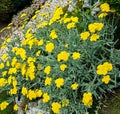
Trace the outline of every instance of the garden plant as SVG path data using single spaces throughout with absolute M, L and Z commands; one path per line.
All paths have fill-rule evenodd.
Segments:
M 77 7 L 73 12 L 68 12 L 64 9 L 58 6 L 54 11 L 53 17 L 48 18 L 48 15 L 43 15 L 46 17 L 43 21 L 39 21 L 36 28 L 28 27 L 23 28 L 24 39 L 17 36 L 14 38 L 7 38 L 4 42 L 1 48 L 7 48 L 7 52 L 2 55 L 0 65 L 0 93 L 6 91 L 9 97 L 4 101 L 0 103 L 0 109 L 3 110 L 11 103 L 15 104 L 13 107 L 14 111 L 18 111 L 19 107 L 15 99 L 20 98 L 24 99 L 26 105 L 30 102 L 34 101 L 41 100 L 40 108 L 52 114 L 86 114 L 91 113 L 91 109 L 96 109 L 97 104 L 99 103 L 105 94 L 120 85 L 119 80 L 119 67 L 120 61 L 116 53 L 115 48 L 114 34 L 115 30 L 114 19 L 106 19 L 107 15 L 113 11 L 108 3 L 102 3 L 100 6 L 100 12 L 96 16 L 92 16 L 89 11 L 84 11 Z M 38 13 L 35 13 L 35 17 L 31 19 L 35 19 Z M 24 107 L 23 111 L 26 111 L 25 105 Z

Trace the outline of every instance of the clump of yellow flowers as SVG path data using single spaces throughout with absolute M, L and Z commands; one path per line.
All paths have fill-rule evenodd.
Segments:
M 0 84 L 1 92 L 7 91 L 7 93 L 12 99 L 0 103 L 0 109 L 3 110 L 8 106 L 10 102 L 15 102 L 13 98 L 17 96 L 24 98 L 26 101 L 30 102 L 38 100 L 42 100 L 41 101 L 40 107 L 51 112 L 51 111 L 55 114 L 85 114 L 88 109 L 94 105 L 94 98 L 102 97 L 103 92 L 108 90 L 117 85 L 117 70 L 116 63 L 113 59 L 114 55 L 113 49 L 114 50 L 113 34 L 110 34 L 110 31 L 114 31 L 114 27 L 113 27 L 104 19 L 98 18 L 94 18 L 79 9 L 77 12 L 69 13 L 65 10 L 64 10 L 59 6 L 57 6 L 51 18 L 48 20 L 49 14 L 40 14 L 46 19 L 43 21 L 38 21 L 36 26 L 36 30 L 34 30 L 34 27 L 27 27 L 23 30 L 24 36 L 24 40 L 19 40 L 13 39 L 8 38 L 4 43 L 8 48 L 7 52 L 1 56 L 0 67 Z M 102 12 L 106 13 L 110 11 L 109 5 L 106 3 L 100 6 Z M 14 111 L 16 111 L 19 109 L 19 105 L 15 103 L 13 107 Z M 36 14 L 32 18 L 33 21 L 37 18 L 37 14 L 41 11 L 36 11 Z M 26 14 L 22 14 L 21 17 L 27 16 Z

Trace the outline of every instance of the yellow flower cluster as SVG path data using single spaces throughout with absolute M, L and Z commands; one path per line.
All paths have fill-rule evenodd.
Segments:
M 88 25 L 88 30 L 92 33 L 96 32 L 97 31 L 101 31 L 104 26 L 104 24 L 100 22 L 101 23 L 97 22 L 94 22 L 96 23 L 92 23 Z
M 35 89 L 37 90 L 30 90 L 32 89 L 29 90 L 25 87 L 23 85 L 22 89 L 21 93 L 23 93 L 21 94 L 25 96 L 30 100 L 32 100 L 42 96 L 42 94 L 43 94 L 41 90 Z
M 105 75 L 109 72 L 107 71 L 111 71 L 113 69 L 112 64 L 108 62 L 104 62 L 104 63 L 97 66 L 97 71 L 96 71 L 98 75 Z
M 61 7 L 57 7 L 54 11 L 53 17 L 50 19 L 49 24 L 50 25 L 56 21 L 60 19 L 60 17 L 63 13 L 63 9 Z
M 66 25 L 67 23 L 67 29 L 69 29 L 74 28 L 76 23 L 78 23 L 79 18 L 77 17 L 72 16 L 70 17 L 66 17 L 68 16 L 67 12 L 62 19 L 62 20 Z
M 50 75 L 51 67 L 50 66 L 46 66 L 44 70 L 44 73 L 48 75 L 49 73 Z
M 2 110 L 6 109 L 6 107 L 10 104 L 6 101 L 2 101 L 4 102 L 0 103 L 0 109 Z
M 82 101 L 85 106 L 92 106 L 93 101 L 92 94 L 91 92 L 87 92 L 89 93 L 85 93 L 84 92 Z
M 1 60 L 6 61 L 8 58 L 8 54 L 3 54 L 1 58 Z
M 107 76 L 103 76 L 102 81 L 103 82 L 106 84 L 108 84 L 111 79 L 109 75 L 105 75 Z
M 69 59 L 70 54 L 69 53 L 65 51 L 61 51 L 57 56 L 57 59 L 60 63 L 61 60 L 66 61 Z
M 53 29 L 50 34 L 50 36 L 52 39 L 56 39 L 58 37 L 55 30 Z
M 74 91 L 75 90 L 78 88 L 78 84 L 76 83 L 75 83 L 71 85 L 71 87 Z
M 48 93 L 44 93 L 43 96 L 43 102 L 45 103 L 49 101 L 50 99 L 50 95 L 49 97 Z
M 18 105 L 16 103 L 13 107 L 13 110 L 16 111 L 18 110 Z
M 108 3 L 104 3 L 100 5 L 100 7 L 102 12 L 109 12 L 110 11 L 110 7 Z
M 64 79 L 63 78 L 59 78 L 55 80 L 56 87 L 60 88 L 60 87 L 64 85 Z
M 107 16 L 108 14 L 108 12 L 112 12 L 111 8 L 110 10 L 110 5 L 108 3 L 104 3 L 100 5 L 101 12 L 98 16 L 98 18 L 103 18 Z
M 83 40 L 87 40 L 87 39 L 90 35 L 91 34 L 87 31 L 83 32 L 80 34 L 80 36 L 82 39 Z
M 45 85 L 51 85 L 52 78 L 48 77 L 46 77 L 45 81 Z
M 89 36 L 90 37 L 90 41 L 95 41 L 98 40 L 100 37 L 98 34 L 94 32 L 101 31 L 104 26 L 104 24 L 103 23 L 95 22 L 95 23 L 92 23 L 88 25 L 88 29 L 89 31 L 85 31 L 80 34 L 80 37 L 82 40 L 87 40 Z M 91 32 L 91 36 L 90 36 L 90 32 Z M 89 31 L 91 31 L 89 32 Z
M 7 80 L 3 78 L 0 78 L 0 87 L 5 86 L 7 84 Z
M 43 40 L 41 39 L 39 40 L 35 37 L 34 36 L 32 33 L 29 32 L 31 32 L 32 28 L 28 28 L 28 31 L 27 29 L 25 36 L 27 38 L 23 40 L 21 44 L 21 46 L 29 45 L 29 48 L 32 49 L 33 45 L 42 46 L 43 44 Z
M 62 71 L 66 71 L 65 70 L 67 67 L 67 65 L 65 64 L 61 64 L 60 66 L 60 70 Z
M 54 47 L 54 43 L 50 42 L 46 44 L 46 50 L 49 54 L 50 53 L 53 51 Z
M 4 64 L 2 63 L 0 63 L 0 69 L 3 69 L 4 68 Z
M 52 105 L 52 111 L 56 114 L 58 114 L 59 113 L 61 108 L 61 104 L 57 102 L 53 102 Z
M 103 83 L 108 84 L 111 79 L 109 75 L 107 75 L 109 71 L 111 71 L 113 68 L 112 64 L 108 62 L 104 62 L 104 63 L 97 66 L 97 71 L 95 72 L 99 75 L 103 75 L 102 82 L 105 82 Z
M 17 86 L 17 81 L 15 77 L 13 76 L 9 76 L 8 80 L 8 84 L 12 84 L 13 88 L 11 90 L 10 88 L 9 94 L 13 95 L 17 94 L 17 89 L 18 91 Z
M 16 54 L 16 56 L 19 55 L 23 61 L 24 60 L 26 59 L 26 50 L 22 48 L 14 47 L 12 48 L 12 52 Z
M 80 53 L 78 52 L 74 52 L 72 55 L 73 60 L 79 59 L 80 57 Z

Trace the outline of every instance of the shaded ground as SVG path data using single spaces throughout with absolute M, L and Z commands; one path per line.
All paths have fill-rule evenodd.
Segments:
M 100 114 L 120 114 L 120 89 L 118 89 L 114 91 L 114 93 L 109 94 L 105 100 L 103 102 L 103 107 Z
M 0 21 L 0 30 L 6 26 L 9 25 L 7 24 L 9 23 L 5 22 Z

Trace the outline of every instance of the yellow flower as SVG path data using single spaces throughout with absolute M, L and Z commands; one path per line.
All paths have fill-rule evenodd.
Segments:
M 13 108 L 14 111 L 17 111 L 18 109 L 18 105 L 16 103 Z
M 11 42 L 11 38 L 7 38 L 6 41 L 7 43 Z
M 65 64 L 61 64 L 60 66 L 60 70 L 63 71 L 67 68 L 67 65 Z
M 28 97 L 30 101 L 31 100 L 36 99 L 36 95 L 34 91 L 30 89 L 27 94 L 27 99 Z
M 45 79 L 45 85 L 51 85 L 52 78 L 48 77 Z
M 43 102 L 45 103 L 49 101 L 50 99 L 50 95 L 49 97 L 48 93 L 44 93 L 43 96 Z
M 26 64 L 25 63 L 21 65 L 21 74 L 24 76 L 26 72 Z
M 36 56 L 39 56 L 41 52 L 41 50 L 40 50 L 36 52 Z
M 28 92 L 26 87 L 22 87 L 22 92 L 21 90 L 22 95 L 27 95 L 27 91 Z
M 49 24 L 50 25 L 59 19 L 60 19 L 60 17 L 63 13 L 63 11 L 61 7 L 56 7 L 56 9 L 54 11 L 53 17 L 50 19 Z
M 27 59 L 26 58 L 26 50 L 22 48 L 20 48 L 14 47 L 13 49 L 12 47 L 12 52 L 16 54 L 16 55 L 20 55 L 20 56 L 22 59 L 23 60 Z
M 8 74 L 14 74 L 18 71 L 17 70 L 16 68 L 9 68 Z
M 110 7 L 108 3 L 104 3 L 100 5 L 100 7 L 102 12 L 109 12 L 110 11 Z
M 21 17 L 24 17 L 28 14 L 23 13 L 22 15 L 21 13 Z
M 5 86 L 7 84 L 7 80 L 3 78 L 0 78 L 0 87 Z
M 51 52 L 52 52 L 54 48 L 54 44 L 50 42 L 51 43 L 47 43 L 46 46 L 46 51 L 50 53 Z
M 35 14 L 32 18 L 32 20 L 36 19 L 37 15 Z
M 55 30 L 53 29 L 50 34 L 50 36 L 52 39 L 56 39 L 58 37 Z
M 107 16 L 108 14 L 105 12 L 101 13 L 98 15 L 98 18 L 103 18 Z
M 10 66 L 10 62 L 8 60 L 6 63 L 6 66 L 10 67 L 8 66 Z
M 92 106 L 93 101 L 92 94 L 91 92 L 87 92 L 89 93 L 85 93 L 84 92 L 82 101 L 85 106 Z
M 52 111 L 56 114 L 58 114 L 60 110 L 61 106 L 61 104 L 57 102 L 53 102 L 52 105 Z
M 96 23 L 98 22 L 94 23 L 95 27 L 97 31 L 101 31 L 104 26 L 104 23 Z
M 107 62 L 104 63 L 97 66 L 97 71 L 96 71 L 98 75 L 106 75 L 108 72 L 109 71 L 113 70 L 111 69 L 113 68 L 111 63 Z
M 17 88 L 15 86 L 12 90 L 11 88 L 9 92 L 10 95 L 14 95 L 17 94 Z
M 73 22 L 67 24 L 67 29 L 70 29 L 75 27 L 75 23 Z
M 71 21 L 71 18 L 64 18 L 63 21 L 65 23 L 67 23 Z
M 3 69 L 4 68 L 4 64 L 2 63 L 0 63 L 0 69 Z
M 104 24 L 103 23 L 95 22 L 96 23 L 92 23 L 88 25 L 88 27 L 89 31 L 93 33 L 97 31 L 101 31 L 104 26 Z
M 37 10 L 36 9 L 35 14 L 38 14 L 40 11 L 41 10 Z
M 60 87 L 64 85 L 64 79 L 63 78 L 59 78 L 55 80 L 56 87 L 60 88 Z
M 74 91 L 75 90 L 78 88 L 78 84 L 76 83 L 75 83 L 71 85 L 71 87 Z
M 9 104 L 9 103 L 5 101 L 1 103 L 0 106 L 1 110 L 7 109 L 6 108 Z
M 3 61 L 8 59 L 8 54 L 3 54 L 1 58 Z
M 42 28 L 48 25 L 48 22 L 46 21 L 41 22 L 43 23 L 38 24 L 37 28 Z
M 36 96 L 37 97 L 41 97 L 42 95 L 42 91 L 37 89 L 35 92 Z
M 15 57 L 12 59 L 11 66 L 14 67 L 17 61 L 17 58 Z
M 102 78 L 102 82 L 105 82 L 103 83 L 108 84 L 111 79 L 109 75 L 107 75 Z
M 17 85 L 17 80 L 15 78 L 13 81 L 13 87 L 15 88 Z
M 77 23 L 79 18 L 78 17 L 74 17 L 72 16 L 71 18 L 72 22 Z
M 21 63 L 17 62 L 15 66 L 16 69 L 20 69 L 21 67 Z
M 80 34 L 80 36 L 82 40 L 87 40 L 87 39 L 90 35 L 91 34 L 87 31 L 83 32 Z
M 27 61 L 29 65 L 33 65 L 29 63 L 34 62 L 32 63 L 36 62 L 36 58 L 34 57 L 35 58 L 29 57 L 28 57 Z
M 7 71 L 3 71 L 2 74 L 3 78 L 5 75 L 6 77 Z
M 94 41 L 98 40 L 100 36 L 97 34 L 92 34 L 90 37 L 90 41 Z
M 81 55 L 80 54 L 79 52 L 74 52 L 72 56 L 72 57 L 74 60 L 79 59 Z
M 43 39 L 42 39 L 38 41 L 38 46 L 39 46 L 43 45 L 44 41 L 43 43 Z
M 57 60 L 60 62 L 62 60 L 67 61 L 69 58 L 70 54 L 69 53 L 65 51 L 61 51 L 57 56 Z
M 45 66 L 44 73 L 46 74 L 50 74 L 51 68 L 52 67 L 48 66 L 46 68 Z

